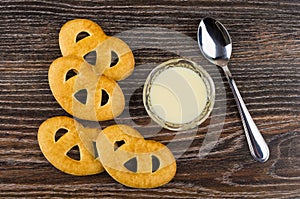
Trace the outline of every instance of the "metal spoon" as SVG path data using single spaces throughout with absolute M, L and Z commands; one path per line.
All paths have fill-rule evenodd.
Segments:
M 252 155 L 256 160 L 260 162 L 264 162 L 268 160 L 269 156 L 269 149 L 264 139 L 259 131 L 250 114 L 242 98 L 234 80 L 227 66 L 231 55 L 232 49 L 232 42 L 229 34 L 223 25 L 218 21 L 212 18 L 208 18 L 201 19 L 198 29 L 198 35 L 197 35 L 199 47 L 204 56 L 212 63 L 222 68 L 226 76 L 235 99 L 241 118 L 250 151 Z

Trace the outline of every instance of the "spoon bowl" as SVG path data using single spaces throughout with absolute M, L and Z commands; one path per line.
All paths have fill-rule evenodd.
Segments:
M 212 18 L 204 18 L 200 23 L 198 29 L 198 41 L 199 47 L 202 53 L 205 57 L 207 59 L 212 63 L 219 66 L 226 66 L 228 63 L 231 56 L 232 50 L 232 41 L 229 35 L 229 34 L 223 25 L 219 22 Z
M 235 99 L 242 122 L 246 136 L 250 152 L 254 159 L 260 162 L 264 162 L 268 160 L 269 156 L 269 149 L 265 141 L 253 120 L 245 104 L 233 78 L 227 66 L 231 56 L 232 50 L 232 42 L 229 34 L 225 27 L 218 21 L 212 18 L 207 17 L 207 18 L 202 19 L 199 25 L 197 37 L 200 50 L 206 59 L 212 63 L 222 68 L 226 76 Z

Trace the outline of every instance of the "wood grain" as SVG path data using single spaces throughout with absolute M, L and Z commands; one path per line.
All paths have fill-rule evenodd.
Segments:
M 299 66 L 300 62 L 300 2 L 295 0 L 272 1 L 215 1 L 198 0 L 184 1 L 177 0 L 151 1 L 99 1 L 85 0 L 81 1 L 11 0 L 1 0 L 0 5 L 0 128 L 0 197 L 6 198 L 25 197 L 31 198 L 44 197 L 61 197 L 98 198 L 102 197 L 125 198 L 294 198 L 300 197 L 300 80 Z M 48 68 L 52 61 L 61 56 L 58 44 L 58 33 L 60 28 L 66 21 L 76 18 L 86 18 L 98 22 L 108 35 L 116 35 L 138 28 L 164 28 L 183 34 L 196 42 L 196 33 L 199 21 L 206 16 L 218 18 L 228 29 L 233 39 L 233 52 L 230 67 L 242 95 L 254 119 L 270 147 L 271 156 L 268 162 L 261 164 L 254 161 L 249 153 L 235 102 L 224 77 L 220 71 L 206 62 L 202 62 L 216 82 L 217 98 L 215 118 L 225 118 L 223 123 L 210 124 L 214 115 L 197 129 L 180 132 L 173 132 L 161 129 L 149 119 L 144 110 L 141 95 L 143 82 L 155 64 L 179 56 L 174 53 L 155 48 L 155 42 L 165 42 L 174 47 L 174 51 L 184 48 L 186 53 L 196 60 L 201 56 L 194 45 L 187 49 L 183 40 L 166 35 L 162 32 L 142 32 L 150 47 L 135 50 L 136 70 L 130 78 L 119 83 L 124 92 L 127 102 L 126 110 L 116 121 L 100 122 L 101 128 L 116 123 L 128 123 L 142 131 L 146 137 L 167 144 L 173 143 L 173 153 L 182 155 L 177 160 L 178 170 L 174 179 L 165 186 L 154 189 L 130 189 L 116 182 L 106 173 L 92 176 L 78 177 L 65 174 L 55 169 L 44 157 L 39 148 L 37 141 L 37 131 L 40 124 L 49 117 L 68 115 L 58 104 L 53 97 L 48 84 Z M 202 159 L 198 157 L 199 150 L 212 124 L 215 129 L 221 129 L 221 134 L 215 147 Z M 123 40 L 132 41 L 139 38 L 139 31 L 134 35 L 125 35 Z

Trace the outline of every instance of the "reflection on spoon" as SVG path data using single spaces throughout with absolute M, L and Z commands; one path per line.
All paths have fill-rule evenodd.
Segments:
M 218 21 L 212 18 L 207 17 L 201 20 L 198 30 L 198 41 L 199 47 L 201 51 L 205 58 L 215 65 L 220 66 L 223 70 L 229 83 L 231 89 L 234 95 L 241 118 L 246 136 L 249 148 L 252 155 L 257 161 L 262 162 L 266 162 L 269 157 L 269 149 L 264 139 L 259 131 L 250 114 L 242 98 L 234 80 L 227 66 L 228 62 L 229 62 L 232 50 L 232 42 L 229 34 L 223 25 Z

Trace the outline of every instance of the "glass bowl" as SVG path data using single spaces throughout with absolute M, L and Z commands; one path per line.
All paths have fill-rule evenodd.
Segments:
M 194 128 L 204 122 L 210 114 L 213 108 L 215 100 L 215 87 L 212 79 L 210 76 L 201 66 L 194 62 L 186 59 L 172 59 L 161 64 L 154 68 L 148 76 L 145 82 L 143 92 L 143 102 L 146 110 L 151 119 L 152 119 L 161 126 L 167 129 L 175 131 Z

